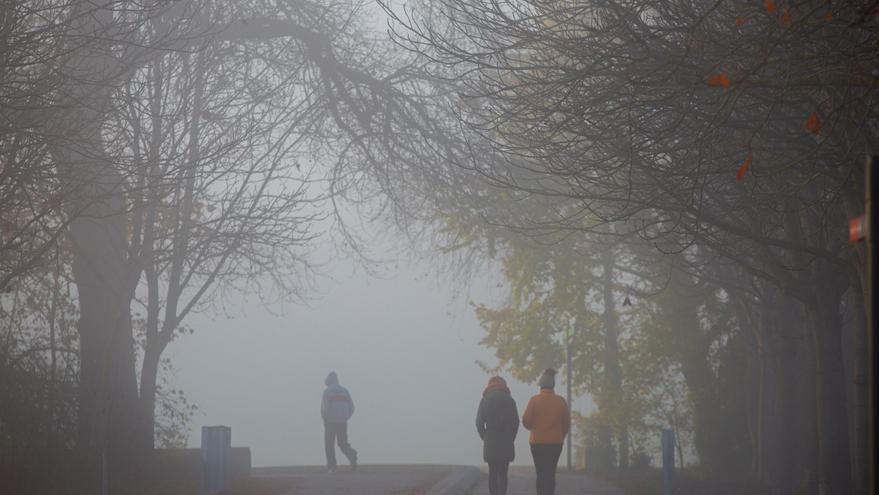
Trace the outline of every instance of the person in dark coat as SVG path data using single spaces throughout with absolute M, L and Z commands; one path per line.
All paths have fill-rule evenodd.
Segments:
M 519 427 L 519 418 L 516 404 L 504 379 L 498 376 L 493 376 L 489 381 L 478 407 L 476 422 L 477 430 L 484 443 L 483 456 L 489 467 L 489 489 L 490 495 L 505 495 L 507 490 L 508 472 L 508 467 L 515 457 L 514 441 Z

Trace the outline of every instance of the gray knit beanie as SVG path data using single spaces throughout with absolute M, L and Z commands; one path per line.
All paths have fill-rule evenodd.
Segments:
M 552 368 L 547 368 L 540 377 L 538 382 L 540 389 L 553 389 L 555 385 L 555 380 L 556 370 Z

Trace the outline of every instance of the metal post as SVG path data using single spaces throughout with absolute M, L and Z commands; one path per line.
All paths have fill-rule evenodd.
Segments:
M 572 363 L 570 347 L 570 330 L 566 330 L 566 340 L 565 344 L 566 352 L 566 391 L 568 407 L 569 421 L 570 424 L 572 417 L 572 374 L 571 363 Z M 567 438 L 567 467 L 568 471 L 572 471 L 572 431 L 569 431 Z
M 868 425 L 868 467 L 869 475 L 868 486 L 870 495 L 879 494 L 879 480 L 877 480 L 877 462 L 879 462 L 879 436 L 879 426 L 877 426 L 877 398 L 879 398 L 879 356 L 877 356 L 877 337 L 879 337 L 879 315 L 875 314 L 879 306 L 879 248 L 879 156 L 867 157 L 866 170 L 866 207 L 867 273 L 867 333 L 867 357 L 868 361 L 867 394 L 869 416 Z
M 229 488 L 230 470 L 231 428 L 224 426 L 202 426 L 202 439 L 201 454 L 202 460 L 201 483 L 201 495 L 212 495 L 226 492 Z

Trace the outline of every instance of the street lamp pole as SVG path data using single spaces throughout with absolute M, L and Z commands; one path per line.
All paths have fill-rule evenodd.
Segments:
M 866 200 L 867 246 L 867 257 L 868 275 L 867 280 L 868 304 L 866 309 L 868 322 L 867 329 L 868 364 L 867 389 L 869 415 L 868 428 L 869 468 L 868 481 L 869 493 L 874 494 L 879 493 L 879 480 L 877 480 L 877 463 L 879 463 L 879 426 L 877 426 L 877 402 L 879 391 L 879 348 L 877 340 L 879 336 L 879 316 L 876 311 L 879 306 L 879 258 L 879 206 L 879 156 L 868 157 L 866 174 L 867 182 Z
M 866 389 L 868 406 L 868 480 L 868 493 L 872 495 L 879 494 L 879 427 L 876 408 L 879 407 L 879 315 L 876 310 L 879 306 L 879 156 L 874 155 L 867 158 L 866 175 L 865 215 L 850 220 L 849 229 L 851 242 L 866 241 L 867 267 L 866 286 L 867 284 L 866 313 L 867 318 L 866 333 L 868 369 Z

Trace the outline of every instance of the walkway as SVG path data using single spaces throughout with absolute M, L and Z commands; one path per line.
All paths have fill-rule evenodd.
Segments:
M 622 495 L 622 492 L 606 482 L 582 475 L 560 472 L 557 478 L 556 495 Z M 533 467 L 511 467 L 508 491 L 507 495 L 535 495 L 535 481 Z M 474 491 L 472 495 L 489 495 L 487 481 L 483 480 Z
M 289 467 L 253 468 L 253 475 L 258 477 L 275 478 L 290 478 L 293 482 L 293 490 L 289 495 L 420 495 L 447 475 L 452 469 L 447 466 L 397 465 L 369 466 L 360 466 L 356 472 L 351 472 L 347 465 L 342 465 L 336 473 L 328 473 L 324 467 Z

